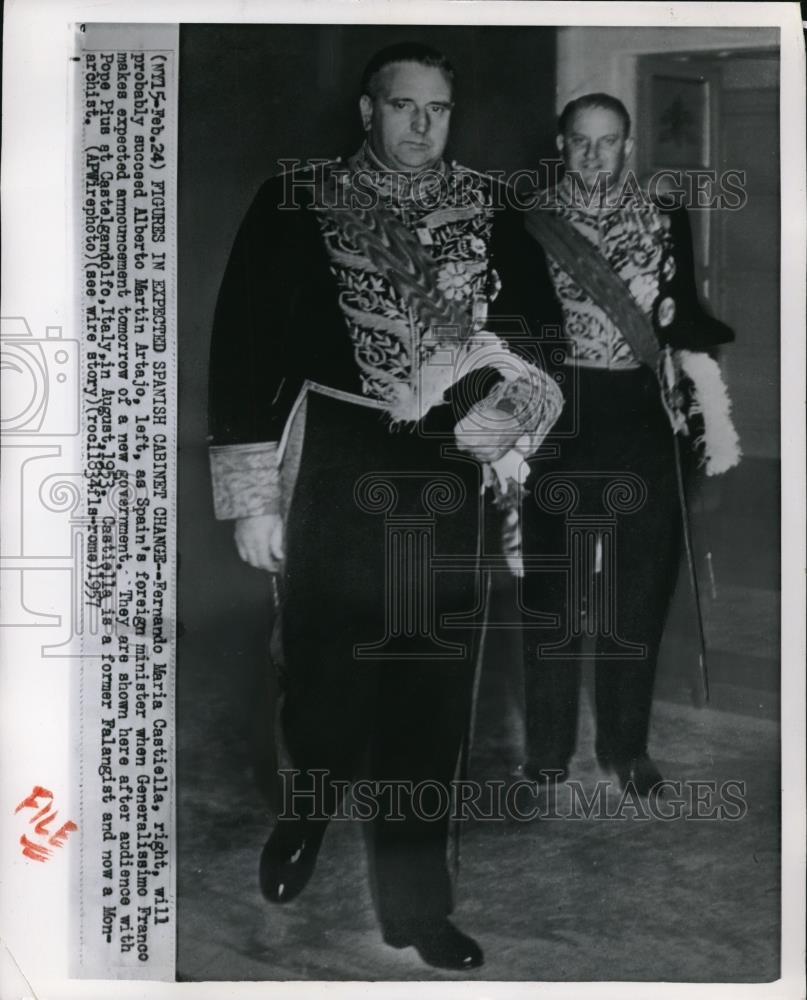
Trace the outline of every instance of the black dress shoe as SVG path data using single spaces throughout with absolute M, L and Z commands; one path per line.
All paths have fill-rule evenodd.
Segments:
M 425 963 L 433 967 L 457 971 L 469 970 L 481 966 L 484 961 L 482 950 L 474 940 L 460 931 L 446 918 L 435 920 L 430 920 L 414 925 L 387 930 L 384 934 L 384 942 L 397 949 L 413 945 Z
M 289 902 L 299 894 L 308 882 L 313 872 L 325 828 L 323 823 L 313 824 L 295 820 L 279 822 L 268 839 L 262 851 L 259 869 L 259 880 L 262 893 L 267 900 L 277 903 Z
M 644 754 L 625 761 L 616 761 L 611 766 L 616 773 L 623 791 L 631 786 L 640 797 L 647 797 L 655 786 L 659 784 L 664 780 L 662 775 L 648 755 Z

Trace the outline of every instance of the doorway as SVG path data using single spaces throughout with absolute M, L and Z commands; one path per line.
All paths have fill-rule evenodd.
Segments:
M 714 705 L 770 717 L 778 717 L 779 655 L 780 474 L 779 470 L 780 328 L 779 278 L 780 272 L 779 57 L 776 51 L 762 49 L 640 56 L 637 65 L 638 98 L 637 161 L 643 178 L 661 169 L 682 170 L 692 176 L 714 172 L 718 194 L 733 185 L 735 194 L 718 207 L 690 207 L 699 293 L 708 309 L 735 329 L 736 341 L 721 352 L 720 362 L 733 404 L 733 417 L 745 455 L 739 466 L 723 476 L 695 483 L 691 508 L 705 618 Z M 659 691 L 674 696 L 693 684 L 692 597 L 683 571 L 671 613 L 659 675 Z

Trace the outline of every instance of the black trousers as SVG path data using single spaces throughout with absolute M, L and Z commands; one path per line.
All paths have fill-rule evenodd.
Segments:
M 681 530 L 672 431 L 660 401 L 657 379 L 646 369 L 618 373 L 580 368 L 568 373 L 566 407 L 561 421 L 560 456 L 534 463 L 524 514 L 524 544 L 527 566 L 524 590 L 525 617 L 524 644 L 527 759 L 532 768 L 565 767 L 575 751 L 581 666 L 580 655 L 583 643 L 593 644 L 595 657 L 596 753 L 603 762 L 624 761 L 646 752 L 656 663 L 664 624 L 677 573 Z
M 482 586 L 478 569 L 480 478 L 477 463 L 444 452 L 454 441 L 444 433 L 419 426 L 396 430 L 380 412 L 314 393 L 308 396 L 305 442 L 286 531 L 286 563 L 282 617 L 285 683 L 282 720 L 287 749 L 297 773 L 288 791 L 284 813 L 300 815 L 320 832 L 339 805 L 343 786 L 360 771 L 381 791 L 372 808 L 371 864 L 378 915 L 386 931 L 451 912 L 452 896 L 447 860 L 450 791 L 469 717 Z M 461 623 L 446 622 L 450 615 L 465 617 Z

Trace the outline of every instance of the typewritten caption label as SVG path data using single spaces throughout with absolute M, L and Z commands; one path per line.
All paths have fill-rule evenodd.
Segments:
M 175 432 L 175 136 L 176 72 L 175 29 L 166 26 L 122 27 L 115 42 L 89 24 L 82 30 L 77 89 L 82 138 L 76 149 L 79 310 L 82 338 L 83 545 L 84 555 L 82 682 L 82 825 L 80 975 L 101 978 L 173 978 L 174 919 L 173 838 L 174 497 L 176 492 Z M 131 32 L 128 48 L 120 45 Z

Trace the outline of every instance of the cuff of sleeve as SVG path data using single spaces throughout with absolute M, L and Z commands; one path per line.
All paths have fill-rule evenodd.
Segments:
M 209 452 L 215 515 L 216 519 L 225 520 L 280 512 L 280 484 L 276 442 L 259 442 L 261 443 L 218 446 L 212 446 Z

